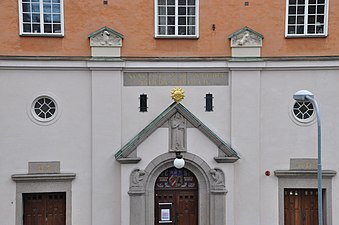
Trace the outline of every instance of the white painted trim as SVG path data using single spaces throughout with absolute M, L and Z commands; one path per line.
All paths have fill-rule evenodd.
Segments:
M 64 35 L 64 7 L 63 0 L 60 0 L 60 19 L 61 33 L 45 33 L 44 31 L 43 8 L 43 0 L 39 0 L 40 8 L 40 21 L 41 33 L 33 33 L 23 32 L 23 23 L 22 0 L 18 0 L 18 4 L 19 20 L 19 35 L 22 36 L 35 36 L 54 37 L 63 37 Z
M 288 19 L 289 13 L 288 15 L 289 4 L 289 0 L 286 0 L 285 17 L 285 37 L 288 38 L 314 38 L 319 37 L 319 38 L 323 37 L 323 38 L 327 37 L 328 33 L 328 22 L 329 4 L 329 0 L 325 0 L 324 19 L 324 33 L 322 34 L 309 34 L 307 33 L 308 17 L 308 1 L 310 0 L 305 0 L 304 27 L 304 34 L 288 34 Z
M 199 38 L 199 13 L 200 9 L 199 0 L 195 0 L 195 33 L 197 34 L 193 35 L 159 35 L 158 32 L 158 0 L 154 0 L 154 36 L 155 38 L 164 39 L 195 39 Z M 178 34 L 178 0 L 175 0 L 175 25 L 176 23 L 175 30 L 175 34 Z

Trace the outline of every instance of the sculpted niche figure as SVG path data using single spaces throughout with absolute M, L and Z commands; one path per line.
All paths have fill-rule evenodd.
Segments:
M 186 126 L 186 122 L 182 115 L 178 113 L 177 113 L 172 117 L 171 122 L 171 149 L 174 150 L 185 150 L 185 142 Z
M 134 169 L 131 174 L 131 187 L 142 187 L 143 185 L 142 180 L 144 179 L 145 171 L 138 169 Z
M 213 179 L 213 185 L 218 186 L 223 186 L 225 185 L 224 180 L 224 176 L 223 172 L 219 169 L 212 169 L 211 168 L 210 173 Z

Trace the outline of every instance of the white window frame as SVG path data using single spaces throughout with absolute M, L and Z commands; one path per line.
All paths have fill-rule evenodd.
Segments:
M 60 0 L 60 20 L 61 32 L 59 33 L 48 33 L 44 32 L 44 18 L 43 13 L 44 15 L 43 8 L 43 0 L 39 0 L 40 8 L 40 27 L 41 31 L 40 33 L 28 32 L 24 32 L 23 25 L 23 17 L 22 0 L 18 0 L 19 12 L 19 34 L 22 36 L 46 36 L 59 37 L 63 37 L 64 35 L 64 9 L 63 0 Z
M 288 31 L 288 27 L 289 7 L 289 0 L 286 0 L 286 4 L 285 25 L 285 37 L 289 38 L 302 37 L 327 37 L 328 33 L 328 14 L 329 4 L 329 0 L 325 0 L 324 19 L 324 33 L 320 34 L 314 33 L 316 34 L 307 33 L 308 19 L 308 8 L 309 0 L 305 0 L 304 22 L 303 24 L 304 26 L 304 33 L 302 34 L 289 34 Z
M 159 17 L 158 10 L 158 0 L 154 0 L 154 6 L 155 12 L 154 10 L 155 15 L 154 22 L 154 30 L 155 38 L 181 38 L 186 39 L 193 38 L 191 39 L 199 38 L 199 0 L 195 0 L 195 9 L 196 7 L 195 16 L 195 35 L 178 35 L 178 0 L 175 0 L 175 35 L 163 35 L 158 33 L 158 15 Z

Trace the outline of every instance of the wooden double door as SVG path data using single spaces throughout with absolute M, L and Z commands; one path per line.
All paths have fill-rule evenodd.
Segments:
M 318 225 L 318 194 L 317 189 L 284 189 L 284 225 Z
M 158 178 L 156 182 L 155 193 L 155 225 L 198 225 L 198 184 L 196 178 L 193 173 L 186 169 L 181 169 L 171 168 L 164 171 Z
M 23 225 L 66 225 L 66 193 L 63 192 L 59 193 L 33 193 L 23 194 Z

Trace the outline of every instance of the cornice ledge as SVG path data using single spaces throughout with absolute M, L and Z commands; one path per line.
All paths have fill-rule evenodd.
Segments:
M 274 172 L 275 176 L 280 177 L 290 177 L 288 178 L 295 177 L 301 177 L 299 176 L 316 177 L 317 175 L 317 170 L 275 170 Z M 337 173 L 336 171 L 332 170 L 322 170 L 322 176 L 325 177 L 334 177 Z
M 68 180 L 70 181 L 75 179 L 76 175 L 75 173 L 59 173 L 55 174 L 15 174 L 11 176 L 12 180 L 16 182 L 33 181 L 61 181 Z
M 130 158 L 126 157 L 128 158 L 120 158 L 116 160 L 121 164 L 135 164 L 139 162 L 140 160 L 141 162 L 141 158 L 140 157 Z
M 239 160 L 239 157 L 214 157 L 214 160 L 218 163 L 233 163 Z

